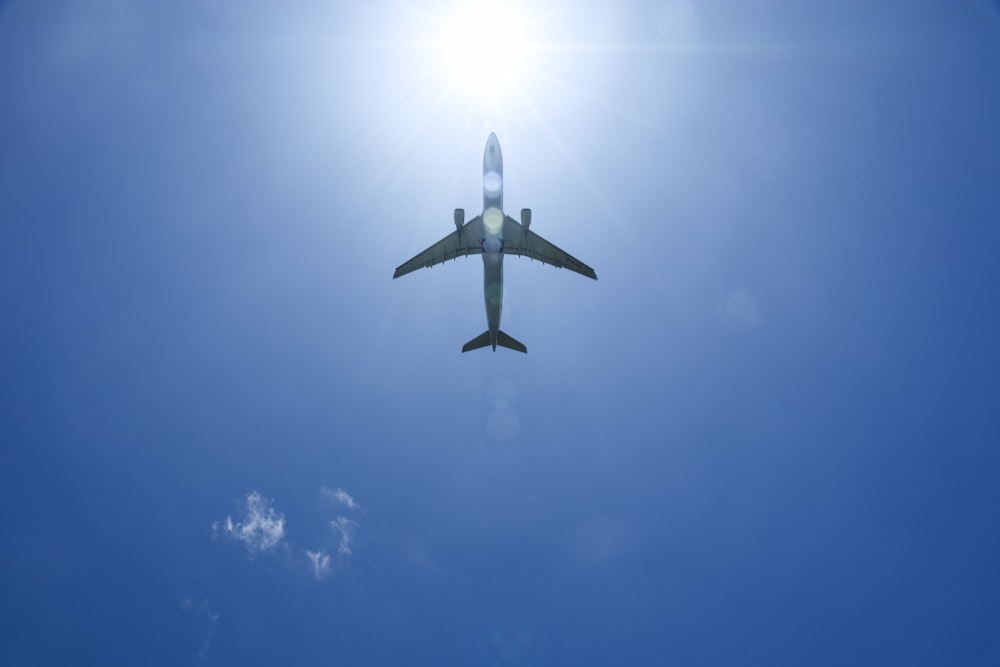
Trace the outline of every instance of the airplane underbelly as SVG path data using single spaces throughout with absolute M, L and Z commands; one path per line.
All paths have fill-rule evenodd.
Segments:
M 491 254 L 484 254 L 484 292 L 487 320 L 490 331 L 498 331 L 503 299 L 503 269 L 502 264 L 503 256 L 500 252 Z

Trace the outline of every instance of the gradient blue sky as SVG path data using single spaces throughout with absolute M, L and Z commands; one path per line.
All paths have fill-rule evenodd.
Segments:
M 512 5 L 531 27 L 531 48 L 516 79 L 494 95 L 455 77 L 439 48 L 454 2 L 11 1 L 0 4 L 0 492 L 0 665 L 723 665 L 1000 665 L 1000 316 L 1000 5 L 986 0 L 539 2 Z M 505 156 L 505 205 L 534 209 L 533 229 L 597 269 L 599 282 L 517 258 L 508 259 L 503 327 L 531 351 L 458 353 L 463 343 L 485 330 L 480 259 L 466 259 L 391 281 L 393 268 L 452 230 L 451 208 L 481 206 L 481 152 L 490 130 L 498 134 Z M 503 50 L 509 37 L 482 31 L 477 48 Z

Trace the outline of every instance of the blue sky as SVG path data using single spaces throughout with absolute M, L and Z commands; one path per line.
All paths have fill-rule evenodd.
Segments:
M 997 301 L 1000 193 L 1000 4 L 985 1 L 804 3 L 781 0 L 572 3 L 558 0 L 508 5 L 518 25 L 456 41 L 460 2 L 318 3 L 86 0 L 41 3 L 15 0 L 0 4 L 0 406 L 0 665 L 280 664 L 689 665 L 997 664 L 1000 659 L 1000 410 Z M 451 208 L 479 212 L 483 144 L 495 130 L 505 154 L 505 207 L 534 209 L 532 229 L 597 269 L 600 281 L 509 257 L 502 327 L 531 351 L 458 351 L 485 327 L 478 257 L 391 280 L 393 268 L 452 230 Z M 503 60 L 474 59 L 507 48 Z

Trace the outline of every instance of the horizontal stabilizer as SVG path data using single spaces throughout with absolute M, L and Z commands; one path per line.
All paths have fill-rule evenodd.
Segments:
M 490 333 L 487 329 L 487 331 L 465 344 L 462 349 L 462 353 L 472 350 L 477 349 L 491 345 Z
M 498 333 L 497 344 L 506 348 L 525 353 L 527 352 L 526 346 L 519 342 L 500 330 Z
M 502 331 L 498 331 L 496 345 L 524 353 L 527 352 L 526 346 L 511 337 Z M 463 353 L 469 351 L 493 345 L 492 344 L 489 330 L 465 344 L 462 349 Z

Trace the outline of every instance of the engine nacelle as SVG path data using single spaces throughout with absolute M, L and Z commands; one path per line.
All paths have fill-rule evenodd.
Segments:
M 456 208 L 454 211 L 454 222 L 457 230 L 461 230 L 464 224 L 464 209 Z
M 531 208 L 522 208 L 521 211 L 521 223 L 525 231 L 527 231 L 530 225 L 531 221 Z

